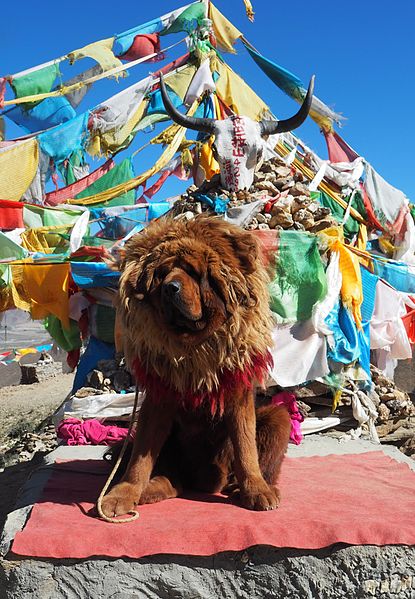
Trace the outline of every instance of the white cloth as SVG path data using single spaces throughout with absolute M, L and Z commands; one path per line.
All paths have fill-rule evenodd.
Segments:
M 210 67 L 210 60 L 206 59 L 200 66 L 196 72 L 187 91 L 184 102 L 185 106 L 191 106 L 195 100 L 196 100 L 206 91 L 212 93 L 216 88 L 212 75 Z
M 74 320 L 78 322 L 80 319 L 84 310 L 88 309 L 90 303 L 86 297 L 84 296 L 82 292 L 77 292 L 69 297 L 69 317 Z
M 406 330 L 403 323 L 402 318 L 406 313 L 405 302 L 401 294 L 397 291 L 389 286 L 380 279 L 376 287 L 375 306 L 370 328 L 370 344 L 371 350 L 380 349 L 390 353 L 390 358 L 397 359 L 407 359 L 412 357 L 412 351 Z
M 395 238 L 394 243 L 396 250 L 393 256 L 393 260 L 402 261 L 408 264 L 415 266 L 415 224 L 411 214 L 408 212 L 405 216 L 405 223 L 403 229 L 403 238 Z
M 273 332 L 274 346 L 271 351 L 274 363 L 270 375 L 274 382 L 283 387 L 287 387 L 296 385 L 325 376 L 330 372 L 327 359 L 327 341 L 333 342 L 331 330 L 327 327 L 325 320 L 338 299 L 342 281 L 339 265 L 339 252 L 332 252 L 329 264 L 326 271 L 328 292 L 324 298 L 313 307 L 312 319 L 292 325 L 278 325 Z
M 103 133 L 123 127 L 133 115 L 142 101 L 153 80 L 151 75 L 115 95 L 99 105 L 92 113 L 92 128 Z
M 318 171 L 309 185 L 309 190 L 312 191 L 316 191 L 321 182 L 325 175 L 327 169 L 328 163 L 328 161 L 322 161 L 322 163 Z
M 45 191 L 46 181 L 50 165 L 50 157 L 39 149 L 39 159 L 37 171 L 32 182 L 21 198 L 21 202 L 26 202 L 34 204 L 43 204 Z
M 85 235 L 88 227 L 90 214 L 88 210 L 85 210 L 77 220 L 74 225 L 71 232 L 69 244 L 71 253 L 75 252 L 81 245 L 83 236 Z
M 330 347 L 334 347 L 334 339 L 332 331 L 325 322 L 325 319 L 334 307 L 339 297 L 342 283 L 342 276 L 339 265 L 340 256 L 339 252 L 332 252 L 330 258 L 326 271 L 327 285 L 328 289 L 326 297 L 316 304 L 313 308 L 312 320 L 315 330 L 320 333 L 327 336 L 327 340 Z
M 67 418 L 71 417 L 84 419 L 91 418 L 103 419 L 106 418 L 119 418 L 131 414 L 133 409 L 135 393 L 127 393 L 123 394 L 113 393 L 93 395 L 81 398 L 74 396 L 69 400 L 54 414 L 53 419 L 55 426 L 59 424 L 63 418 Z M 138 407 L 141 407 L 145 396 L 145 392 L 139 392 Z
M 405 194 L 391 185 L 378 174 L 369 163 L 365 162 L 365 180 L 364 185 L 375 211 L 380 211 L 385 215 L 387 222 L 393 224 L 396 220 L 403 206 L 408 205 L 409 201 Z
M 325 336 L 315 332 L 312 320 L 292 325 L 279 325 L 274 328 L 273 337 L 274 346 L 271 351 L 274 363 L 273 367 L 270 372 L 270 376 L 274 383 L 284 387 L 294 386 L 326 375 L 330 372 L 327 360 L 327 344 Z

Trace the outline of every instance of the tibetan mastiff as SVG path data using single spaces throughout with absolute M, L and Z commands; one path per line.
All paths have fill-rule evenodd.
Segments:
M 244 507 L 255 510 L 269 510 L 278 507 L 280 498 L 276 483 L 290 435 L 290 419 L 286 409 L 273 406 L 255 407 L 255 387 L 265 381 L 270 361 L 272 319 L 269 307 L 268 276 L 256 237 L 218 217 L 201 215 L 189 221 L 166 218 L 149 225 L 147 229 L 129 240 L 118 266 L 121 272 L 116 306 L 117 318 L 123 327 L 123 343 L 126 360 L 139 385 L 147 391 L 140 411 L 135 438 L 126 470 L 122 478 L 103 499 L 102 510 L 109 517 L 127 513 L 137 504 L 152 503 L 179 496 L 186 490 L 227 493 Z

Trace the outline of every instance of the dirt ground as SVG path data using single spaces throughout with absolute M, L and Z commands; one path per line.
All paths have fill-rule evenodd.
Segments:
M 17 385 L 0 388 L 0 452 L 1 450 L 2 440 L 11 435 L 13 436 L 22 432 L 34 430 L 40 423 L 53 413 L 56 408 L 61 404 L 72 388 L 74 374 L 63 374 L 57 377 L 51 378 L 44 382 L 31 385 Z
M 49 418 L 55 410 L 64 400 L 72 388 L 74 374 L 64 374 L 58 377 L 52 378 L 44 382 L 31 385 L 17 385 L 0 388 L 0 467 L 6 456 L 9 448 L 14 439 L 18 441 L 24 433 L 30 432 L 36 429 Z M 17 463 L 0 468 L 0 532 L 7 513 L 12 510 L 15 503 L 18 490 L 22 486 L 29 476 L 31 471 L 41 462 L 43 454 L 39 451 L 30 462 Z

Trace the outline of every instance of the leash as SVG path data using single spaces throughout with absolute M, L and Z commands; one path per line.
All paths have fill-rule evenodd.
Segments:
M 97 500 L 97 510 L 100 518 L 107 522 L 120 524 L 131 522 L 139 518 L 139 513 L 135 510 L 128 511 L 131 517 L 119 519 L 105 515 L 102 510 L 102 501 L 119 467 L 128 445 L 137 410 L 138 402 L 138 385 L 136 385 L 134 404 L 127 435 L 124 441 L 121 451 L 115 464 Z

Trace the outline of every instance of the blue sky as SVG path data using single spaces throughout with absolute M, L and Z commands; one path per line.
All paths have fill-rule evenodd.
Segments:
M 263 54 L 307 81 L 312 74 L 316 73 L 316 95 L 347 118 L 340 133 L 349 144 L 372 164 L 387 181 L 406 192 L 411 201 L 415 203 L 415 183 L 412 138 L 415 132 L 413 112 L 415 85 L 412 77 L 415 57 L 413 25 L 415 17 L 415 4 L 409 0 L 402 0 L 394 4 L 383 0 L 336 2 L 330 1 L 291 3 L 267 0 L 252 0 L 256 14 L 255 23 L 250 23 L 246 17 L 243 0 L 217 0 L 216 5 L 245 35 L 248 40 Z M 84 2 L 73 0 L 69 3 L 38 3 L 24 0 L 17 5 L 8 1 L 2 7 L 2 28 L 0 62 L 0 75 L 10 74 L 55 58 L 86 44 L 121 32 L 185 4 L 187 0 L 114 3 L 107 0 Z M 238 55 L 225 55 L 226 60 L 263 98 L 277 115 L 284 118 L 296 111 L 297 105 L 270 82 L 252 61 L 240 42 L 237 43 Z M 117 84 L 114 80 L 97 83 L 79 109 L 85 110 L 147 75 L 157 64 L 145 64 L 131 69 L 129 77 Z M 325 142 L 316 125 L 309 119 L 296 133 L 325 159 L 326 153 Z M 153 150 L 139 155 L 134 164 L 137 175 L 154 161 L 155 154 Z M 175 193 L 186 187 L 186 183 L 169 180 L 157 198 Z M 135 149 L 145 143 L 152 134 L 140 133 L 131 148 Z M 7 136 L 12 137 L 24 134 L 17 127 L 9 126 Z M 184 52 L 183 47 L 172 52 L 170 59 Z M 164 38 L 167 45 L 181 36 Z M 93 64 L 85 60 L 82 69 Z

